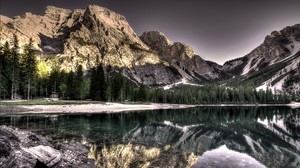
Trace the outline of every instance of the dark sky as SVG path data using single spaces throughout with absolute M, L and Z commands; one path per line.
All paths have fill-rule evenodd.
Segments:
M 52 0 L 0 0 L 1 14 L 10 17 L 23 14 L 27 11 L 37 14 L 43 14 L 47 5 L 53 5 L 59 7 L 71 9 L 81 8 L 84 9 L 87 5 L 92 4 L 106 7 L 125 16 L 135 31 L 140 35 L 146 30 L 157 30 L 162 32 L 172 40 L 183 42 L 192 46 L 200 56 L 206 59 L 215 61 L 221 64 L 230 59 L 243 56 L 262 43 L 266 35 L 270 34 L 274 30 L 279 30 L 289 25 L 293 25 L 300 22 L 300 0 L 147 0 Z

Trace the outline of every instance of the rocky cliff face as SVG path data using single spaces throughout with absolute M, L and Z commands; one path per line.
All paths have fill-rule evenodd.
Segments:
M 191 81 L 193 80 L 199 82 L 208 81 L 221 78 L 222 76 L 220 72 L 215 69 L 207 62 L 195 53 L 195 51 L 189 46 L 182 43 L 176 42 L 175 43 L 168 39 L 163 33 L 155 31 L 147 31 L 149 32 L 144 32 L 140 38 L 146 44 L 154 51 L 159 55 L 160 59 L 167 62 L 178 71 L 180 75 L 187 79 Z
M 296 92 L 300 92 L 300 75 L 299 71 L 300 55 L 300 23 L 293 26 L 289 26 L 280 31 L 274 31 L 269 35 L 267 36 L 262 44 L 247 55 L 243 57 L 227 62 L 223 65 L 222 70 L 223 71 L 232 75 L 239 75 L 243 76 L 238 80 L 248 81 L 252 81 L 255 85 L 262 85 L 257 89 L 264 89 L 268 88 L 274 91 L 280 91 L 284 90 Z
M 269 35 L 267 36 L 262 44 L 244 57 L 230 61 L 226 62 L 223 67 L 223 70 L 227 72 L 232 73 L 239 75 L 244 75 L 250 72 L 258 71 L 263 69 L 268 66 L 272 65 L 281 61 L 285 59 L 290 56 L 295 55 L 300 49 L 300 42 L 299 38 L 300 34 L 300 24 L 289 27 L 287 27 L 280 31 L 274 31 Z
M 31 13 L 26 13 L 22 16 L 17 16 L 12 19 L 4 16 L 0 16 L 0 27 L 1 31 L 0 44 L 3 44 L 7 41 L 12 41 L 14 33 L 17 36 L 21 47 L 28 43 L 29 38 L 33 38 L 36 51 L 41 59 L 47 60 L 50 66 L 52 63 L 59 64 L 61 69 L 68 71 L 75 70 L 80 63 L 86 71 L 100 62 L 105 65 L 109 65 L 119 70 L 125 76 L 138 83 L 142 83 L 148 85 L 167 85 L 182 81 L 198 83 L 205 83 L 224 79 L 224 77 L 231 79 L 233 83 L 237 83 L 235 79 L 246 82 L 255 79 L 255 82 L 251 81 L 257 86 L 261 85 L 263 88 L 272 87 L 273 90 L 295 89 L 300 90 L 299 58 L 300 42 L 300 25 L 295 25 L 284 29 L 280 31 L 275 31 L 266 37 L 264 42 L 246 56 L 234 60 L 228 61 L 222 66 L 210 61 L 203 60 L 200 56 L 198 56 L 190 46 L 177 42 L 173 42 L 160 32 L 154 31 L 144 32 L 139 38 L 126 20 L 125 17 L 106 8 L 91 5 L 84 9 L 71 10 L 48 6 L 43 16 L 36 15 Z M 256 80 L 259 76 L 264 78 Z M 264 76 L 261 75 L 262 71 Z
M 18 16 L 13 19 L 1 16 L 1 26 L 1 38 L 0 43 L 3 44 L 7 41 L 12 41 L 14 33 L 17 35 L 21 47 L 28 43 L 29 37 L 33 38 L 35 48 L 41 57 L 51 61 L 59 63 L 61 68 L 67 71 L 74 70 L 78 64 L 82 64 L 84 69 L 88 69 L 95 66 L 98 62 L 115 67 L 124 68 L 124 73 L 138 82 L 142 82 L 148 85 L 160 85 L 172 83 L 182 78 L 175 74 L 168 68 L 168 64 L 160 59 L 157 54 L 150 50 L 148 46 L 142 42 L 132 29 L 124 17 L 114 12 L 102 7 L 91 5 L 84 10 L 70 10 L 48 6 L 43 16 L 36 15 L 31 13 L 27 13 L 22 16 Z M 158 72 L 163 78 L 156 77 Z M 156 67 L 154 72 L 152 67 Z

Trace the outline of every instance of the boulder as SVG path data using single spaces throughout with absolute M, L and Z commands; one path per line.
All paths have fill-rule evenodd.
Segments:
M 87 155 L 89 151 L 84 146 L 77 142 L 72 142 L 60 145 L 60 149 L 55 149 L 51 143 L 45 138 L 28 131 L 24 131 L 5 126 L 0 126 L 0 167 L 13 167 L 32 168 L 36 167 L 40 168 L 44 167 L 49 168 L 68 167 L 89 168 L 95 168 L 94 160 L 88 159 Z

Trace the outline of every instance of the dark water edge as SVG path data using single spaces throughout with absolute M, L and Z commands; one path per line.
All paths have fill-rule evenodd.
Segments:
M 129 112 L 114 114 L 72 114 L 46 115 L 42 114 L 38 115 L 6 115 L 0 116 L 0 125 L 7 125 L 31 131 L 44 136 L 51 138 L 54 143 L 73 140 L 88 143 L 97 146 L 98 153 L 105 148 L 109 150 L 122 144 L 124 148 L 129 143 L 134 146 L 150 148 L 156 149 L 160 149 L 158 159 L 154 159 L 151 163 L 153 165 L 163 164 L 167 159 L 176 156 L 182 155 L 183 160 L 187 160 L 191 153 L 201 157 L 209 156 L 203 164 L 200 158 L 195 166 L 201 167 L 201 165 L 216 161 L 222 157 L 213 158 L 225 152 L 226 156 L 231 156 L 230 152 L 237 152 L 245 154 L 256 160 L 267 167 L 299 167 L 300 163 L 300 110 L 291 108 L 278 106 L 274 107 L 270 106 L 264 107 L 200 107 L 188 109 L 172 110 L 162 110 Z M 216 154 L 206 153 L 210 151 L 217 152 Z M 229 151 L 216 149 L 224 149 L 224 145 Z M 239 167 L 246 167 L 244 164 Z M 237 158 L 243 157 L 238 155 Z

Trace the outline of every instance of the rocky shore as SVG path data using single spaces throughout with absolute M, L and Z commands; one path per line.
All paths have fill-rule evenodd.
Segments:
M 26 168 L 63 168 L 67 167 L 78 168 L 95 168 L 95 164 L 93 160 L 88 159 L 89 150 L 78 142 L 72 142 L 58 145 L 60 146 L 55 149 L 54 145 L 49 142 L 49 140 L 44 137 L 35 134 L 28 131 L 23 131 L 13 128 L 5 126 L 0 126 L 0 168 L 20 168 L 18 167 Z

